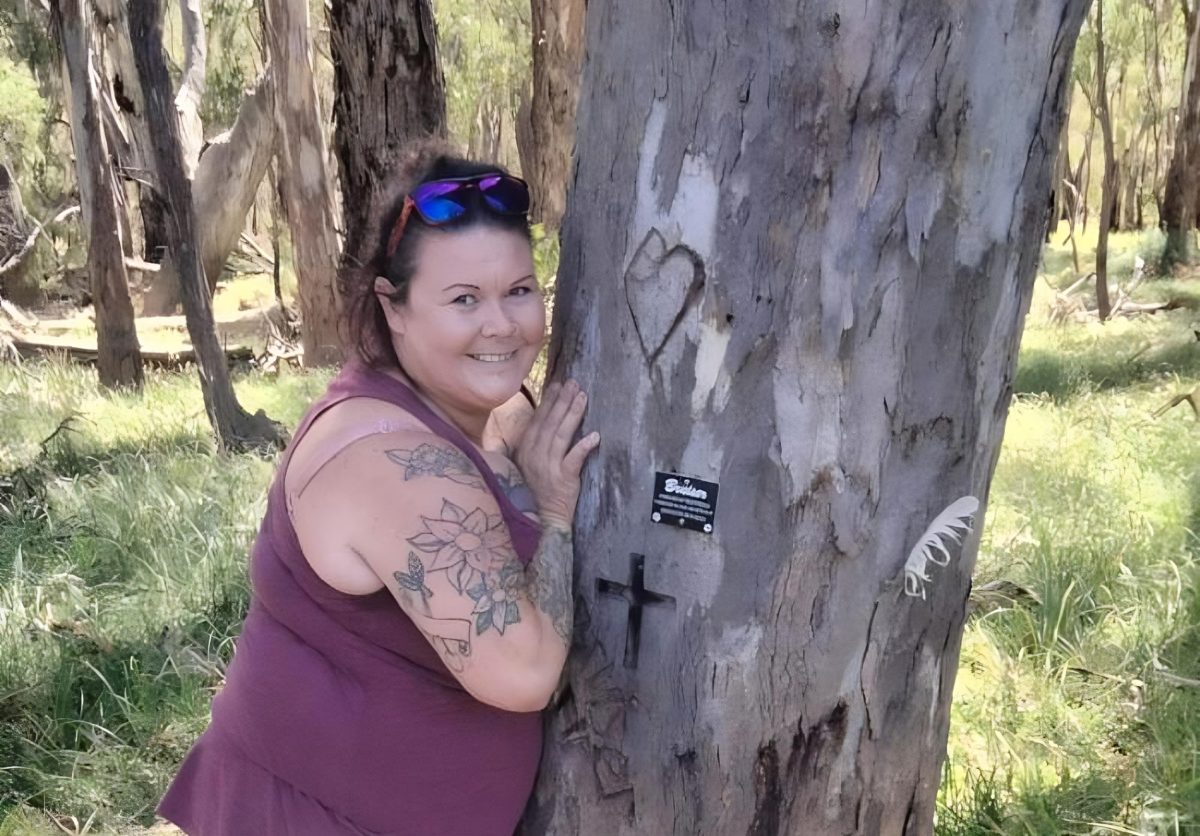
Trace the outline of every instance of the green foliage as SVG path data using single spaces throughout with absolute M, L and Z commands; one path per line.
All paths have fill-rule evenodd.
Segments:
M 6 155 L 10 154 L 18 175 L 31 170 L 42 157 L 41 149 L 37 145 L 46 116 L 45 104 L 34 80 L 26 68 L 18 65 L 6 55 L 0 52 L 0 147 L 6 148 Z
M 211 137 L 231 127 L 236 118 L 245 90 L 252 86 L 260 71 L 262 63 L 261 58 L 258 3 L 254 0 L 210 0 L 203 6 L 208 48 L 205 89 L 201 104 L 201 117 L 205 126 L 206 136 Z
M 459 142 L 473 151 L 478 140 L 480 119 L 493 111 L 501 114 L 503 137 L 499 162 L 510 168 L 519 168 L 513 128 L 522 93 L 528 88 L 530 73 L 530 3 L 516 0 L 434 0 L 441 56 L 447 85 L 447 115 L 450 133 Z

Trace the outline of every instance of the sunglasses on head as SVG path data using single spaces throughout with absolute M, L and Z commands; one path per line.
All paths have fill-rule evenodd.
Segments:
M 389 258 L 394 254 L 410 215 L 414 209 L 426 225 L 435 226 L 445 225 L 465 215 L 469 208 L 469 191 L 476 188 L 487 206 L 498 214 L 526 214 L 530 204 L 528 187 L 525 181 L 513 176 L 494 173 L 485 175 L 435 180 L 421 184 L 405 197 L 403 208 L 388 241 L 387 254 Z

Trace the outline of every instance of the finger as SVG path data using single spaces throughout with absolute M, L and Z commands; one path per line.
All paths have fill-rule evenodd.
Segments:
M 570 446 L 573 438 L 582 422 L 587 404 L 587 395 L 580 390 L 570 402 L 566 411 L 557 425 L 551 425 L 553 432 L 548 445 L 548 452 L 553 461 L 562 461 Z
M 544 389 L 542 399 L 535 411 L 526 432 L 529 447 L 535 446 L 543 433 L 546 425 L 546 418 L 556 401 L 562 385 L 557 382 L 552 382 Z
M 578 477 L 582 470 L 583 465 L 589 455 L 597 449 L 600 444 L 600 433 L 592 432 L 583 438 L 568 452 L 563 461 L 563 468 L 571 476 Z
M 560 389 L 545 419 L 543 434 L 540 440 L 544 446 L 551 446 L 558 429 L 571 408 L 580 390 L 574 381 L 569 380 Z

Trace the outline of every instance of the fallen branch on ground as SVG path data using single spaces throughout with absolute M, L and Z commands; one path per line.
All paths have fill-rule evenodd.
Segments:
M 93 345 L 81 345 L 72 343 L 66 340 L 48 337 L 30 338 L 18 337 L 13 340 L 14 349 L 23 357 L 58 354 L 62 354 L 77 362 L 93 364 L 98 356 L 97 348 Z M 195 353 L 191 348 L 174 351 L 156 351 L 141 349 L 142 363 L 159 368 L 177 369 L 196 362 Z M 225 355 L 229 363 L 248 362 L 255 359 L 253 350 L 248 347 L 234 347 L 225 349 Z
M 1200 385 L 1191 391 L 1178 394 L 1152 413 L 1152 417 L 1156 418 L 1183 402 L 1188 402 L 1192 409 L 1197 420 L 1200 421 Z
M 32 251 L 37 240 L 46 225 L 60 222 L 80 211 L 79 205 L 63 210 L 44 222 L 35 222 L 35 227 L 20 250 L 0 264 L 0 277 L 17 268 Z

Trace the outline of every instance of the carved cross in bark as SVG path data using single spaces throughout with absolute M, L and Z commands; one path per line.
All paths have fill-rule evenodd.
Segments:
M 675 598 L 646 589 L 644 583 L 644 572 L 645 556 L 633 553 L 630 559 L 630 585 L 602 578 L 597 580 L 598 592 L 623 598 L 629 605 L 628 620 L 624 660 L 624 667 L 632 669 L 637 667 L 640 639 L 641 621 L 643 607 L 648 604 L 667 604 L 674 608 Z

